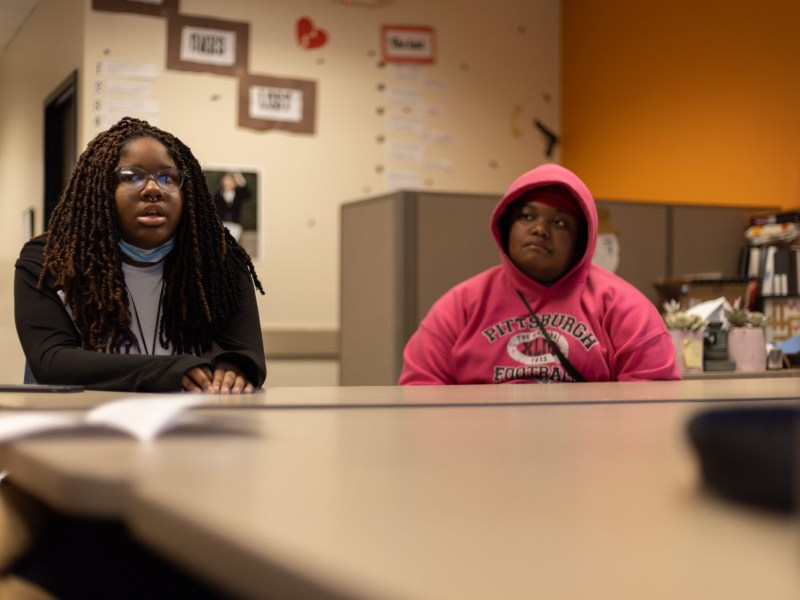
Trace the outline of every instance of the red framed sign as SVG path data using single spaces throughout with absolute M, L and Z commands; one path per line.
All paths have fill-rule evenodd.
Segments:
M 433 28 L 428 26 L 383 25 L 381 31 L 381 40 L 383 60 L 388 63 L 412 63 L 431 64 L 435 62 L 435 32 Z

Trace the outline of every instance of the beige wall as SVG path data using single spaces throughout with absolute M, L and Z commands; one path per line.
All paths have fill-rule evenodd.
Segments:
M 84 0 L 42 0 L 25 25 L 0 57 L 0 176 L 5 183 L 0 209 L 3 226 L 0 236 L 0 257 L 16 257 L 23 241 L 21 235 L 21 218 L 24 210 L 33 207 L 41 219 L 43 187 L 43 112 L 45 100 L 83 61 Z
M 22 230 L 22 213 L 29 208 L 35 208 L 37 215 L 41 220 L 43 189 L 43 123 L 44 101 L 83 61 L 84 0 L 42 0 L 27 22 L 0 57 L 0 181 L 4 182 L 0 206 L 0 292 L 0 376 L 2 382 L 21 383 L 24 359 L 18 343 L 13 321 L 13 263 L 24 240 Z
M 265 329 L 336 331 L 339 312 L 339 208 L 341 203 L 387 192 L 384 176 L 375 167 L 421 170 L 425 190 L 499 194 L 518 173 L 545 161 L 543 139 L 531 124 L 535 117 L 559 129 L 559 0 L 496 0 L 489 10 L 473 10 L 460 0 L 399 0 L 380 7 L 348 6 L 327 0 L 180 0 L 181 13 L 250 22 L 250 73 L 316 80 L 318 88 L 317 127 L 315 136 L 241 129 L 237 125 L 237 81 L 234 77 L 166 70 L 166 22 L 163 18 L 91 11 L 91 0 L 42 0 L 31 18 L 0 59 L 0 174 L 6 185 L 1 205 L 9 235 L 0 236 L 0 256 L 13 262 L 21 244 L 18 225 L 22 211 L 31 205 L 40 210 L 42 193 L 42 100 L 75 68 L 80 68 L 81 111 L 79 122 L 81 148 L 100 130 L 93 126 L 91 103 L 96 62 L 106 59 L 149 61 L 159 66 L 153 97 L 160 102 L 159 124 L 185 141 L 205 166 L 245 166 L 263 173 L 259 211 L 262 245 L 255 263 L 268 294 L 259 300 Z M 440 170 L 388 159 L 385 145 L 375 142 L 379 135 L 402 140 L 405 136 L 387 131 L 387 120 L 375 110 L 388 104 L 378 85 L 393 83 L 387 68 L 379 68 L 381 24 L 415 24 L 435 27 L 438 43 L 436 64 L 424 68 L 423 102 L 440 110 L 426 122 L 429 131 L 452 135 L 452 144 L 428 144 L 426 158 L 451 161 L 451 169 Z M 307 15 L 329 32 L 330 42 L 321 49 L 306 51 L 297 46 L 294 35 L 296 20 Z M 0 277 L 0 293 L 9 295 L 12 275 L 8 269 Z
M 597 197 L 661 202 L 778 205 L 787 209 L 800 207 L 800 76 L 799 3 L 769 0 L 756 3 L 746 0 L 679 0 L 657 3 L 634 0 L 562 0 L 562 164 L 580 173 Z

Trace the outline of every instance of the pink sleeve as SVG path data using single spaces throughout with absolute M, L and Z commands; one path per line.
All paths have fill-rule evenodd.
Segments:
M 617 381 L 680 380 L 681 376 L 677 364 L 672 339 L 659 314 L 649 303 L 644 310 L 629 312 L 620 320 L 626 324 L 621 326 L 613 337 L 616 350 L 614 357 L 614 369 Z
M 458 378 L 454 368 L 452 352 L 457 335 L 457 329 L 454 325 L 454 295 L 450 292 L 436 302 L 407 343 L 403 355 L 403 366 L 398 385 L 445 385 L 458 383 Z
M 635 352 L 628 356 L 617 376 L 618 381 L 680 380 L 681 376 L 676 363 L 672 341 L 669 335 L 660 335 L 649 340 L 648 344 L 640 346 Z

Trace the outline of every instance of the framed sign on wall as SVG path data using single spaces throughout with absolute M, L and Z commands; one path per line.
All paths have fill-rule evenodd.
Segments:
M 387 63 L 410 63 L 431 64 L 435 62 L 435 32 L 433 28 L 428 26 L 384 25 L 381 30 L 383 60 Z
M 316 97 L 316 81 L 311 81 L 249 74 L 239 77 L 239 126 L 265 130 L 274 129 L 311 134 L 315 133 Z
M 246 73 L 249 36 L 249 23 L 239 22 L 175 14 L 170 16 L 168 22 L 167 69 L 207 72 L 226 75 L 238 75 Z

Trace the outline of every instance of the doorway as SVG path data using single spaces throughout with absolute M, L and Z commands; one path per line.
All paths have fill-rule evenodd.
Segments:
M 43 227 L 46 229 L 52 211 L 59 199 L 61 192 L 65 187 L 77 159 L 77 84 L 78 74 L 77 69 L 45 99 L 44 118 L 44 206 Z

